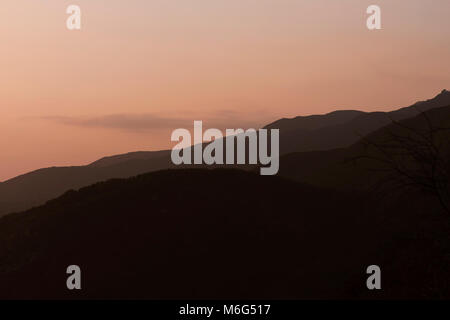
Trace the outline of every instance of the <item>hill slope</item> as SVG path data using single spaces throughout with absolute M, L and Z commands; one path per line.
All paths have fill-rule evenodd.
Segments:
M 422 102 L 418 102 L 411 106 L 393 111 L 389 112 L 372 112 L 346 111 L 334 112 L 326 115 L 318 116 L 298 117 L 291 119 L 282 119 L 265 127 L 271 129 L 276 128 L 280 129 L 280 153 L 285 154 L 296 152 L 319 151 L 346 147 L 356 142 L 362 137 L 386 125 L 390 124 L 392 120 L 398 121 L 416 116 L 418 113 L 429 110 L 450 105 L 450 91 L 444 90 L 432 99 Z
M 173 167 L 170 158 L 170 150 L 151 152 L 136 152 L 103 158 L 87 166 L 69 167 L 56 167 L 37 170 L 14 178 L 0 184 L 0 216 L 9 212 L 25 210 L 33 206 L 40 205 L 51 199 L 59 196 L 69 189 L 77 189 L 99 181 L 115 178 L 125 178 L 144 173 Z M 358 111 L 338 111 L 325 115 L 317 115 L 306 117 L 299 117 L 292 119 L 282 119 L 265 127 L 267 128 L 280 128 L 280 147 L 282 155 L 294 152 L 316 150 L 325 150 L 348 146 L 355 142 L 365 135 L 389 123 L 392 118 L 397 120 L 415 116 L 419 110 L 427 110 L 450 104 L 450 92 L 445 90 L 434 98 L 423 102 L 419 102 L 412 106 L 387 113 L 380 112 L 366 113 Z M 314 167 L 322 162 L 310 164 Z
M 336 188 L 342 190 L 355 190 L 371 188 L 376 183 L 385 175 L 378 169 L 382 169 L 382 165 L 366 159 L 354 160 L 362 156 L 373 155 L 374 150 L 369 150 L 367 146 L 367 140 L 371 143 L 384 143 L 389 140 L 389 136 L 393 134 L 406 137 L 412 133 L 408 128 L 418 132 L 426 132 L 428 129 L 428 120 L 434 128 L 450 128 L 450 106 L 432 109 L 426 112 L 426 117 L 419 115 L 396 123 L 392 123 L 377 130 L 349 147 L 324 151 L 308 152 L 298 152 L 289 154 L 280 158 L 280 175 L 297 181 L 325 187 Z M 441 150 L 448 152 L 450 137 L 450 130 L 445 130 L 441 132 L 441 137 L 443 145 Z
M 247 172 L 232 170 L 171 170 L 152 173 L 125 180 L 113 180 L 71 192 L 38 208 L 0 218 L 0 298 L 57 298 L 210 299 L 241 299 L 357 298 L 365 295 L 365 269 L 372 263 L 380 264 L 385 275 L 382 292 L 370 297 L 418 297 L 422 295 L 448 294 L 448 269 L 434 270 L 435 266 L 443 265 L 441 243 L 423 238 L 424 230 L 433 229 L 433 237 L 438 237 L 442 222 L 431 213 L 433 206 L 419 196 L 399 206 L 395 203 L 378 206 L 368 198 L 332 192 L 298 184 L 275 177 L 264 177 Z M 80 265 L 82 272 L 82 291 L 66 290 L 66 267 L 73 264 Z M 399 270 L 396 261 L 407 259 L 408 268 Z M 438 279 L 436 287 L 430 287 L 430 279 Z
M 99 160 L 87 166 L 61 167 L 56 167 L 41 169 L 16 177 L 0 184 L 0 215 L 15 211 L 21 211 L 42 204 L 51 199 L 58 197 L 68 190 L 73 189 L 77 189 L 97 182 L 115 178 L 125 178 L 148 172 L 164 169 L 172 167 L 169 151 L 160 151 L 158 152 L 151 152 L 135 153 L 105 158 Z

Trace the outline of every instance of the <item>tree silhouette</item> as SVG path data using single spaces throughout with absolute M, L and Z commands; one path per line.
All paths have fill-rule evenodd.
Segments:
M 444 210 L 450 214 L 449 177 L 450 169 L 450 141 L 449 136 L 450 128 L 435 125 L 426 112 L 420 112 L 421 117 L 424 121 L 420 124 L 408 125 L 404 122 L 391 119 L 392 125 L 383 136 L 375 139 L 368 137 L 362 139 L 366 154 L 356 158 L 361 159 L 369 159 L 379 164 L 371 170 L 383 172 L 377 185 L 400 189 L 415 189 L 435 196 Z

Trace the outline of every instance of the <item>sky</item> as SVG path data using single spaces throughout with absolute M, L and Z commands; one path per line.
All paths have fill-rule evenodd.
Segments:
M 0 182 L 41 167 L 87 164 L 104 156 L 140 150 L 156 150 L 173 147 L 169 136 L 174 129 L 182 127 L 192 130 L 193 120 L 202 120 L 205 128 L 243 128 L 258 127 L 283 117 L 325 113 L 339 109 L 356 109 L 366 111 L 391 110 L 433 97 L 445 88 L 450 89 L 450 1 L 444 0 L 189 0 L 1 0 L 0 10 Z M 66 26 L 66 8 L 73 4 L 80 6 L 82 13 L 82 30 L 69 31 Z M 382 12 L 382 29 L 370 31 L 366 27 L 367 7 L 373 4 L 380 5 Z

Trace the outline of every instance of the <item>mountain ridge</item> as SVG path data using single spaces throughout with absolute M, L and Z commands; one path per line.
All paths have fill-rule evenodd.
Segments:
M 20 211 L 43 203 L 62 194 L 67 190 L 80 188 L 96 182 L 116 178 L 124 178 L 152 171 L 174 167 L 170 160 L 170 150 L 161 150 L 157 151 L 140 151 L 104 157 L 84 166 L 57 167 L 43 168 L 29 172 L 0 183 L 0 215 L 15 211 Z M 423 101 L 419 101 L 408 107 L 402 108 L 389 112 L 373 112 L 369 113 L 355 110 L 337 110 L 324 115 L 316 115 L 291 118 L 302 123 L 300 128 L 289 120 L 280 119 L 266 126 L 265 128 L 280 128 L 280 156 L 296 152 L 328 150 L 345 147 L 350 145 L 369 133 L 386 125 L 393 119 L 397 120 L 418 114 L 418 109 L 427 110 L 440 107 L 446 104 L 450 104 L 450 92 L 444 89 L 434 98 Z

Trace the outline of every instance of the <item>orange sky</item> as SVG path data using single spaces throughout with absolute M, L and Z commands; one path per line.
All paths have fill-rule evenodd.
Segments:
M 327 112 L 337 109 L 388 110 L 408 105 L 418 100 L 430 98 L 445 88 L 450 89 L 450 1 L 446 0 L 218 0 L 2 0 L 0 6 L 0 181 L 45 166 L 85 164 L 103 156 L 137 150 L 151 150 L 171 147 L 170 131 L 181 126 L 192 128 L 192 120 L 203 120 L 205 127 L 245 127 L 262 125 L 278 118 Z M 383 31 L 369 31 L 366 27 L 366 8 L 371 4 L 381 5 Z M 79 4 L 83 13 L 81 31 L 66 30 L 66 9 L 69 4 Z

